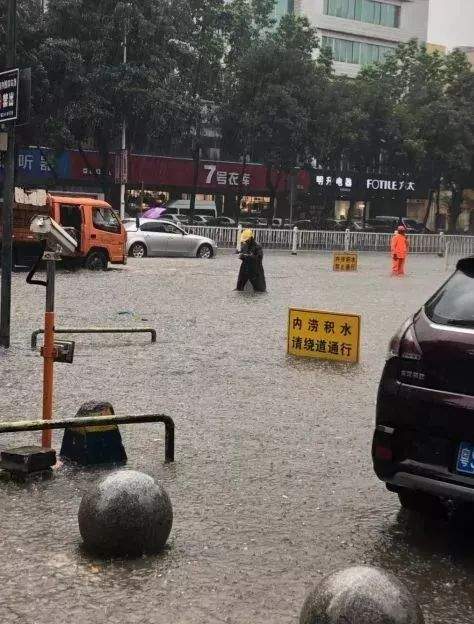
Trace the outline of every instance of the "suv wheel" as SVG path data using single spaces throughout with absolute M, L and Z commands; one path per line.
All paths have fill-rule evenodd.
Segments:
M 428 516 L 432 516 L 436 517 L 445 516 L 447 511 L 439 497 L 423 492 L 411 490 L 402 490 L 398 492 L 399 502 L 404 509 Z

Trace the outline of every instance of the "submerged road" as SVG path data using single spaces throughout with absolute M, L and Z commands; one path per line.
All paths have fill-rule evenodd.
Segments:
M 470 624 L 472 620 L 474 553 L 472 533 L 448 522 L 427 521 L 400 511 L 397 496 L 388 493 L 372 472 L 370 453 L 376 392 L 389 338 L 406 317 L 421 305 L 446 278 L 443 261 L 435 257 L 410 257 L 407 280 L 389 279 L 390 258 L 383 255 L 364 255 L 358 274 L 333 274 L 329 255 L 273 253 L 265 254 L 268 294 L 233 293 L 239 261 L 228 252 L 209 262 L 190 259 L 142 259 L 104 273 L 59 273 L 57 281 L 58 324 L 70 326 L 149 325 L 158 329 L 157 344 L 151 345 L 147 336 L 76 336 L 76 356 L 74 365 L 56 364 L 55 416 L 61 418 L 72 417 L 83 402 L 96 398 L 111 401 L 117 413 L 167 413 L 176 423 L 176 464 L 163 466 L 163 432 L 160 425 L 121 426 L 131 468 L 146 472 L 164 483 L 173 501 L 175 518 L 168 549 L 160 556 L 128 561 L 95 559 L 82 553 L 76 515 L 82 494 L 103 470 L 58 469 L 53 480 L 21 487 L 0 481 L 0 623 L 5 624 L 133 624 L 295 624 L 306 593 L 320 577 L 336 568 L 361 563 L 379 565 L 398 575 L 419 598 L 428 624 Z M 44 289 L 26 285 L 23 273 L 14 275 L 13 348 L 0 356 L 0 420 L 34 419 L 41 416 L 41 357 L 29 349 L 30 332 L 42 326 Z M 353 367 L 290 358 L 285 354 L 287 313 L 290 306 L 362 314 L 362 363 Z M 38 442 L 39 434 L 1 436 L 0 447 Z M 54 432 L 55 447 L 59 449 L 62 433 Z

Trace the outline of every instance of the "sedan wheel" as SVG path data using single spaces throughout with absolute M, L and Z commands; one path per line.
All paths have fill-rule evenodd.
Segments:
M 209 259 L 213 257 L 213 250 L 211 246 L 207 244 L 204 244 L 199 247 L 197 254 L 197 257 L 205 259 Z
M 147 253 L 147 250 L 144 244 L 140 243 L 137 243 L 133 244 L 129 251 L 129 255 L 132 257 L 137 258 L 141 258 L 146 257 Z

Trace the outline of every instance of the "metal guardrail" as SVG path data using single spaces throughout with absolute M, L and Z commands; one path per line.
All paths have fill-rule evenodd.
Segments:
M 453 269 L 456 265 L 457 261 L 465 257 L 474 256 L 474 236 L 446 236 L 446 269 Z
M 153 414 L 155 415 L 140 415 L 81 417 L 77 418 L 58 420 L 46 420 L 24 421 L 5 423 L 0 423 L 0 434 L 28 431 L 34 431 L 58 429 L 64 429 L 68 427 L 129 424 L 135 424 L 155 422 L 162 422 L 165 426 L 165 462 L 169 463 L 174 462 L 175 452 L 175 428 L 173 419 L 169 416 Z
M 54 330 L 55 334 L 124 334 L 147 333 L 151 333 L 151 342 L 156 343 L 157 334 L 155 329 L 151 328 L 55 328 Z M 37 346 L 38 336 L 44 333 L 44 329 L 38 329 L 33 332 L 31 336 L 31 349 L 35 350 Z
M 344 250 L 348 251 L 375 252 L 389 252 L 392 233 L 310 230 L 301 230 L 262 228 L 255 228 L 255 238 L 264 248 L 273 249 L 292 250 L 296 241 L 296 250 L 333 251 Z M 409 235 L 411 253 L 422 254 L 436 254 L 444 257 L 449 248 L 447 242 L 453 240 L 453 245 L 470 250 L 468 254 L 474 252 L 474 242 L 470 242 L 474 237 L 442 234 L 425 234 Z M 186 226 L 186 231 L 213 239 L 221 247 L 236 248 L 240 230 L 236 228 L 205 226 Z

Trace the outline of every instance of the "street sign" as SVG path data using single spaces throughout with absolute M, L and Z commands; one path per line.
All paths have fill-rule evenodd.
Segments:
M 358 253 L 354 252 L 342 252 L 338 251 L 333 253 L 333 270 L 338 272 L 343 271 L 357 271 L 358 265 Z
M 0 123 L 12 122 L 18 118 L 18 107 L 19 85 L 19 69 L 5 71 L 0 73 Z
M 355 363 L 359 362 L 360 346 L 360 332 L 361 318 L 357 315 L 336 313 L 332 312 L 302 309 L 290 309 L 288 324 L 288 354 L 300 357 L 305 357 L 349 363 Z
M 125 149 L 121 149 L 116 152 L 115 157 L 115 182 L 121 184 L 126 184 L 128 181 L 128 151 Z

